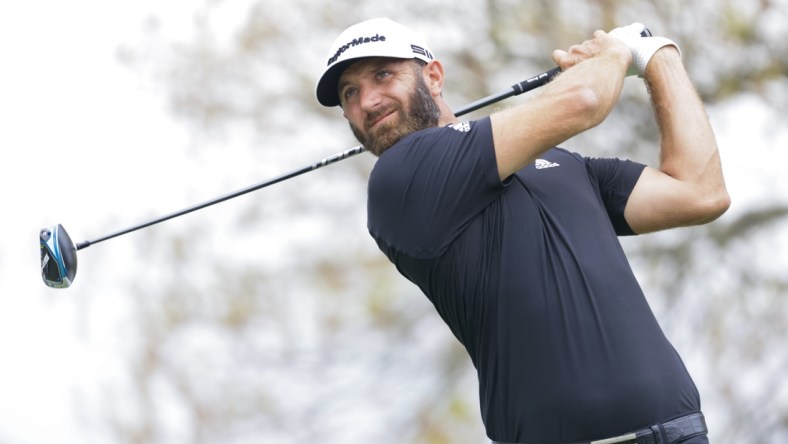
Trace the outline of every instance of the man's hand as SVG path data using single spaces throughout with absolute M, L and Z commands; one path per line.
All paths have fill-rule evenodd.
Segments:
M 631 64 L 632 51 L 628 51 L 628 47 L 624 45 L 621 39 L 613 39 L 611 35 L 600 30 L 593 33 L 593 39 L 585 41 L 581 44 L 571 46 L 567 51 L 559 50 L 555 50 L 552 55 L 555 62 L 563 71 L 565 71 L 583 61 L 595 57 L 610 55 L 618 57 L 628 58 Z
M 632 63 L 628 69 L 627 76 L 635 75 L 644 76 L 646 68 L 653 55 L 660 49 L 666 46 L 673 46 L 680 52 L 678 45 L 671 40 L 664 37 L 643 37 L 642 34 L 645 28 L 643 24 L 639 23 L 633 23 L 633 24 L 617 28 L 611 31 L 609 35 L 623 42 L 630 49 L 632 56 Z

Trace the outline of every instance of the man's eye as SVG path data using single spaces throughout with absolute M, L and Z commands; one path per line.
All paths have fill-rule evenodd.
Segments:
M 387 70 L 382 70 L 377 72 L 376 76 L 378 79 L 382 79 L 391 75 L 391 72 Z
M 357 92 L 357 89 L 353 88 L 348 88 L 344 91 L 343 96 L 346 99 L 353 97 Z

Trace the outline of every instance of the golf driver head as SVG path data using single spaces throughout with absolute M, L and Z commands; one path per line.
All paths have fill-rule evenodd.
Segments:
M 42 279 L 47 286 L 55 288 L 68 288 L 74 280 L 77 269 L 77 250 L 68 234 L 61 224 L 55 226 L 48 228 L 43 228 L 40 232 L 41 267 Z

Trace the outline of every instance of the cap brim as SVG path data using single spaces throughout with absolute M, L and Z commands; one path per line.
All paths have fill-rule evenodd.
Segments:
M 344 70 L 353 63 L 364 57 L 358 57 L 341 61 L 333 65 L 326 70 L 319 80 L 316 90 L 317 99 L 321 105 L 328 107 L 332 107 L 340 105 L 337 87 L 339 79 Z

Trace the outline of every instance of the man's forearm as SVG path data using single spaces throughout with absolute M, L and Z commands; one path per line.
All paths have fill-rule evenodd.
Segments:
M 618 99 L 623 84 L 625 68 L 631 60 L 630 52 L 621 42 L 600 31 L 590 40 L 571 47 L 569 51 L 554 51 L 553 58 L 564 72 L 542 90 L 538 95 L 522 105 L 493 114 L 491 118 L 497 163 L 500 177 L 505 178 L 532 162 L 543 152 L 600 123 L 608 115 Z
M 661 137 L 660 170 L 676 179 L 714 188 L 724 188 L 724 184 L 716 140 L 702 103 L 684 68 L 678 51 L 672 47 L 665 47 L 656 53 L 647 67 L 645 77 L 650 92 Z
M 731 203 L 725 185 L 716 140 L 702 103 L 684 68 L 678 51 L 672 47 L 664 47 L 653 56 L 645 71 L 645 78 L 650 92 L 661 137 L 660 166 L 658 170 L 675 181 L 663 181 L 650 173 L 651 179 L 641 180 L 629 200 L 627 220 L 637 225 L 640 232 L 653 231 L 678 226 L 705 223 L 715 219 L 725 212 Z

